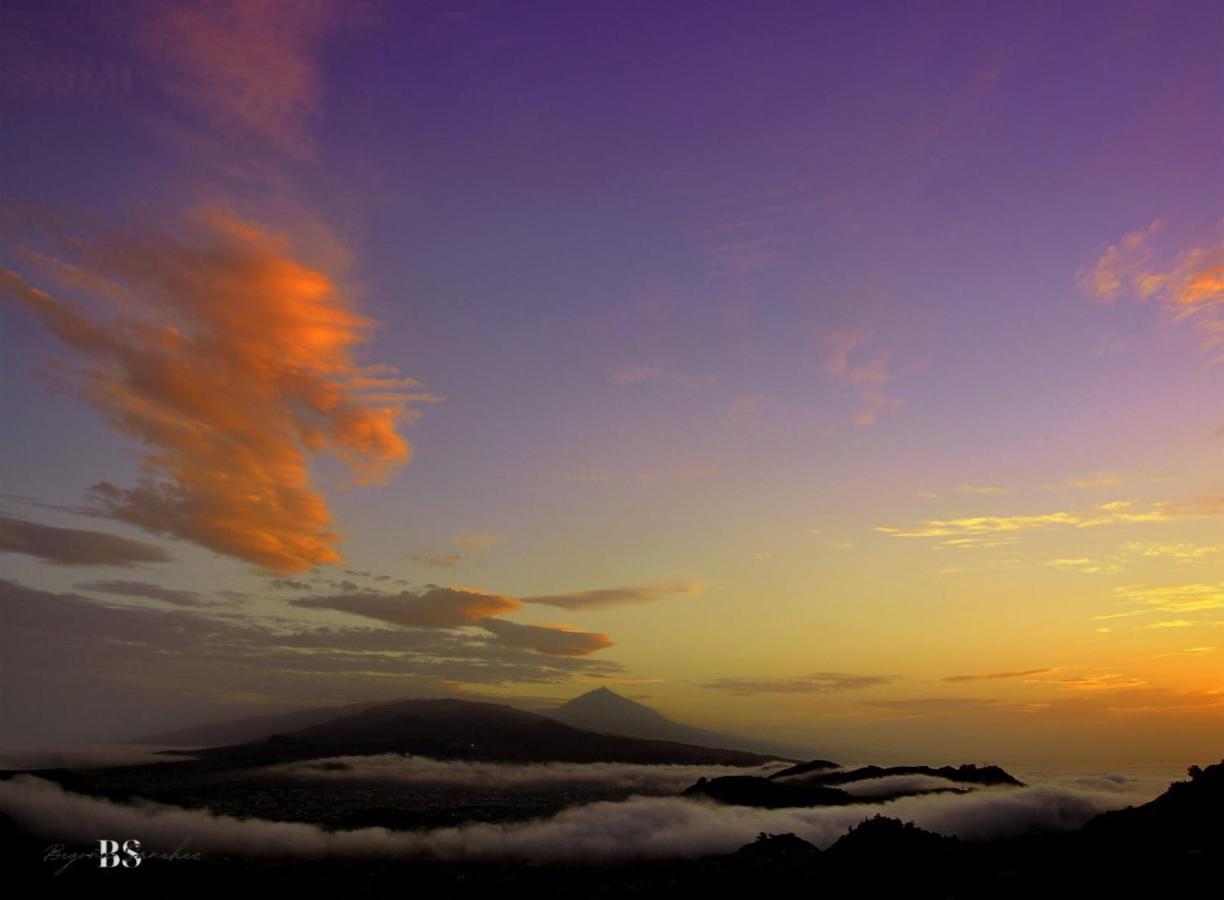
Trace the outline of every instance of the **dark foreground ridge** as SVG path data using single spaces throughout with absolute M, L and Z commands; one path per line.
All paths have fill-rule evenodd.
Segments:
M 1141 806 L 1103 813 L 1088 823 L 1083 830 L 1085 838 L 1095 843 L 1133 850 L 1150 850 L 1159 848 L 1164 851 L 1183 849 L 1192 853 L 1219 852 L 1224 845 L 1224 761 L 1203 769 L 1195 765 L 1189 768 L 1190 781 L 1173 783 L 1166 792 L 1154 800 Z

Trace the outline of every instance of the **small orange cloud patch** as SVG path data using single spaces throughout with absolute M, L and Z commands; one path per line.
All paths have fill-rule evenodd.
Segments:
M 1145 229 L 1128 234 L 1118 243 L 1109 246 L 1093 267 L 1080 273 L 1079 284 L 1086 293 L 1101 300 L 1110 301 L 1127 292 L 1142 300 L 1156 299 L 1177 319 L 1192 317 L 1205 336 L 1205 347 L 1224 346 L 1224 244 L 1217 233 L 1212 243 L 1182 251 L 1173 258 L 1162 260 L 1151 244 L 1164 226 L 1159 219 Z M 1213 363 L 1224 361 L 1224 355 L 1215 355 Z
M 345 461 L 359 483 L 379 482 L 410 458 L 410 447 L 397 428 L 418 414 L 408 404 L 434 400 L 390 366 L 359 366 L 352 353 L 366 338 L 372 322 L 355 312 L 332 279 L 293 256 L 286 239 L 224 213 L 206 212 L 189 218 L 181 234 L 147 233 L 110 234 L 90 244 L 71 244 L 82 258 L 71 265 L 29 251 L 25 254 L 66 291 L 67 300 L 36 288 L 13 271 L 0 270 L 0 291 L 30 311 L 77 354 L 74 390 L 101 411 L 113 426 L 143 443 L 146 478 L 132 490 L 102 482 L 91 494 L 106 515 L 275 570 L 297 571 L 340 560 L 325 498 L 311 486 L 308 459 L 311 453 L 329 453 Z M 82 311 L 100 300 L 107 302 L 110 319 Z

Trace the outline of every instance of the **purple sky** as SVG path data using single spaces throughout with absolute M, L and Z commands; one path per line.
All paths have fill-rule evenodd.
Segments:
M 320 668 L 310 679 L 203 665 L 199 647 L 178 648 L 171 681 L 119 718 L 134 727 L 176 708 L 216 712 L 455 690 L 545 702 L 606 682 L 696 723 L 857 748 L 884 741 L 937 748 L 987 732 L 1031 736 L 1031 756 L 1097 758 L 1152 725 L 1143 710 L 1171 709 L 1167 746 L 1138 746 L 1135 757 L 1176 762 L 1222 735 L 1224 548 L 1220 547 L 1224 295 L 1221 291 L 1221 8 L 1220 3 L 325 3 L 295 4 L 6 3 L 1 17 L 5 288 L 2 513 L 18 522 L 107 533 L 163 548 L 175 561 L 76 566 L 30 542 L 86 540 L 9 525 L 3 577 L 96 610 L 293 626 L 408 635 L 394 680 Z M 431 584 L 454 591 L 436 602 L 459 603 L 477 591 L 527 632 L 462 614 L 444 635 L 478 647 L 479 673 L 461 648 L 406 648 L 436 625 L 402 625 L 386 608 L 423 603 Z M 305 349 L 312 317 L 339 309 L 377 323 L 334 353 Z M 218 469 L 153 431 L 170 420 L 253 455 Z M 95 322 L 113 349 L 66 339 L 32 291 L 45 291 Z M 54 653 L 5 670 L 6 680 L 54 676 L 66 708 L 86 693 Z M 295 271 L 320 272 L 344 299 L 285 322 L 310 296 Z M 255 479 L 269 494 L 199 484 L 210 471 L 240 475 L 282 456 Z M 340 408 L 314 402 L 295 381 L 301 364 L 345 398 Z M 211 338 L 163 357 L 149 323 Z M 240 600 L 177 610 L 147 586 Z M 608 604 L 539 605 L 530 598 L 621 590 Z M 411 414 L 345 379 L 374 378 L 407 400 Z M 321 505 L 307 512 L 268 507 L 284 487 Z M 118 579 L 147 585 L 142 594 L 79 588 Z M 917 723 L 903 711 L 933 699 L 947 711 Z M 94 660 L 122 694 L 123 660 Z M 1038 671 L 1039 676 L 944 682 L 950 676 Z M 316 549 L 267 550 L 290 531 Z M 131 489 L 143 479 L 163 492 L 161 507 Z M 391 477 L 362 486 L 367 465 Z

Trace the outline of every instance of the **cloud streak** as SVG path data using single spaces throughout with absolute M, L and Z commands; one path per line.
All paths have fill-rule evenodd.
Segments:
M 522 604 L 514 598 L 458 588 L 435 587 L 420 593 L 408 591 L 392 594 L 369 591 L 300 598 L 288 601 L 293 605 L 302 608 L 333 610 L 373 619 L 402 627 L 447 629 L 477 624 L 488 617 L 520 609 Z
M 521 609 L 526 602 L 541 602 L 461 588 L 432 587 L 422 592 L 404 591 L 394 594 L 371 591 L 357 591 L 292 599 L 289 604 L 301 608 L 333 610 L 373 619 L 403 628 L 448 629 L 477 626 L 494 635 L 501 644 L 550 656 L 585 656 L 613 645 L 611 637 L 603 633 L 585 632 L 559 625 L 535 625 L 512 622 L 495 617 Z
M 755 679 L 721 678 L 701 685 L 706 688 L 739 695 L 766 694 L 797 694 L 806 693 L 819 694 L 860 689 L 886 684 L 893 680 L 892 676 L 876 675 L 859 675 L 831 672 L 819 672 L 792 678 Z
M 1053 672 L 1052 668 L 1033 669 L 982 674 L 970 674 L 949 676 L 942 679 L 943 682 L 956 683 L 985 680 L 1013 679 L 1046 674 Z
M 578 631 L 565 626 L 532 625 L 511 622 L 488 617 L 480 622 L 481 627 L 497 636 L 500 641 L 510 646 L 534 651 L 549 656 L 586 656 L 613 645 L 612 637 L 605 634 Z
M 76 589 L 115 595 L 162 601 L 173 605 L 186 607 L 202 605 L 207 602 L 203 596 L 193 591 L 168 588 L 147 582 L 124 580 L 82 582 L 76 585 Z
M 68 566 L 130 566 L 144 563 L 169 561 L 172 557 L 166 550 L 158 546 L 99 531 L 57 527 L 0 515 L 0 552 L 17 553 L 32 556 L 50 564 Z
M 543 605 L 572 610 L 582 610 L 651 603 L 669 596 L 697 596 L 704 586 L 696 581 L 666 581 L 649 584 L 589 590 L 564 594 L 525 596 L 520 598 L 523 603 Z

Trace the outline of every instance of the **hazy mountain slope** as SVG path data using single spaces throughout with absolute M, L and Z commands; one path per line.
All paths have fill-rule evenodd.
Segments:
M 135 738 L 130 743 L 148 745 L 192 747 L 207 747 L 248 742 L 313 726 L 369 707 L 374 703 L 362 703 L 340 706 L 308 709 L 273 715 L 249 717 L 233 720 L 212 722 L 171 731 Z
M 793 748 L 735 735 L 724 734 L 682 724 L 671 720 L 647 706 L 624 697 L 606 688 L 599 688 L 579 696 L 544 714 L 570 726 L 611 735 L 619 735 L 638 738 L 673 741 L 701 746 L 734 748 L 788 758 L 805 755 Z
M 329 755 L 366 754 L 391 752 L 450 758 L 535 762 L 541 761 L 665 763 L 759 766 L 775 757 L 731 749 L 720 749 L 662 740 L 648 740 L 584 731 L 540 715 L 497 704 L 455 700 L 407 700 L 373 707 L 260 741 L 198 751 L 191 755 L 209 759 L 236 758 L 263 761 Z

